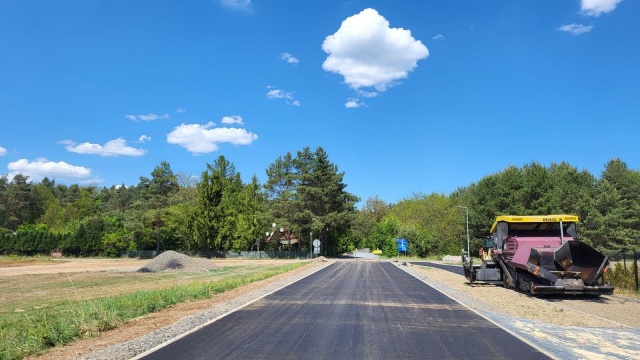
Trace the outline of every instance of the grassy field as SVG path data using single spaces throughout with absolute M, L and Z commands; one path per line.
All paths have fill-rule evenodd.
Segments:
M 230 290 L 249 283 L 262 280 L 301 267 L 309 262 L 296 262 L 284 265 L 276 263 L 260 262 L 261 263 L 230 266 L 204 273 L 145 273 L 112 271 L 10 276 L 1 278 L 0 297 L 0 359 L 19 359 L 32 354 L 37 354 L 50 347 L 65 344 L 80 338 L 97 335 L 102 331 L 112 329 L 127 321 L 181 302 L 209 298 L 214 294 Z M 46 259 L 23 259 L 27 262 L 46 262 Z

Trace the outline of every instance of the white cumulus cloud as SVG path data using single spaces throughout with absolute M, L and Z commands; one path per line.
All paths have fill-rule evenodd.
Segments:
M 221 122 L 224 124 L 237 124 L 242 125 L 244 124 L 241 116 L 237 115 L 233 115 L 229 116 L 226 116 L 222 118 Z
M 119 138 L 108 141 L 105 145 L 95 144 L 87 142 L 78 144 L 70 140 L 61 141 L 62 144 L 66 144 L 65 149 L 71 152 L 82 154 L 93 154 L 103 156 L 117 157 L 121 155 L 126 156 L 139 156 L 144 155 L 147 151 L 143 149 L 128 146 L 123 138 Z
M 176 113 L 182 113 L 186 112 L 186 109 L 181 107 L 178 107 L 175 112 Z
M 362 87 L 372 87 L 379 91 L 384 91 L 399 80 L 407 77 L 409 72 L 416 68 L 418 60 L 423 59 L 429 56 L 429 52 L 426 46 L 420 41 L 413 38 L 410 30 L 399 28 L 391 28 L 389 22 L 374 9 L 369 8 L 344 20 L 337 32 L 326 37 L 321 48 L 329 55 L 322 65 L 324 70 L 342 75 L 346 83 L 354 89 L 358 89 Z
M 589 32 L 595 27 L 592 25 L 585 26 L 585 25 L 573 23 L 574 24 L 564 25 L 557 28 L 561 31 L 567 32 L 575 36 L 583 34 Z
M 607 13 L 613 11 L 622 0 L 581 0 L 581 13 L 590 16 L 599 16 L 603 13 Z
M 438 34 L 434 36 L 431 38 L 434 40 L 444 40 L 445 38 L 445 36 L 441 34 Z
M 38 181 L 45 177 L 48 177 L 54 179 L 85 179 L 91 175 L 91 169 L 84 167 L 71 165 L 62 161 L 56 162 L 48 161 L 47 159 L 41 158 L 31 162 L 26 159 L 22 159 L 8 164 L 8 169 L 13 172 L 9 174 L 12 177 L 19 173 L 30 177 L 31 180 Z
M 151 141 L 152 139 L 151 137 L 143 134 L 143 135 L 140 136 L 138 140 L 139 143 L 143 143 L 147 141 Z
M 7 150 L 4 148 L 0 146 L 0 156 L 3 156 L 7 154 Z
M 223 143 L 230 143 L 236 145 L 249 145 L 259 137 L 255 134 L 240 128 L 228 128 L 224 127 L 218 128 L 214 128 L 215 124 L 211 122 L 203 125 L 199 124 L 182 124 L 174 128 L 167 136 L 167 142 L 171 144 L 176 144 L 182 146 L 195 155 L 208 153 L 219 150 L 218 144 Z
M 288 63 L 295 64 L 299 63 L 299 60 L 289 53 L 287 52 L 281 54 L 281 59 L 282 59 L 288 62 Z

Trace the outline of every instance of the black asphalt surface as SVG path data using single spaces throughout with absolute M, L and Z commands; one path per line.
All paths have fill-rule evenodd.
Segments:
M 456 274 L 463 275 L 464 275 L 464 270 L 462 266 L 450 265 L 443 264 L 423 261 L 424 262 L 409 262 L 413 265 L 425 266 L 430 267 L 436 268 L 448 271 Z
M 545 355 L 390 263 L 361 261 L 342 261 L 333 264 L 304 279 L 282 289 L 191 334 L 149 355 L 144 359 L 165 360 L 190 359 L 504 359 L 548 359 Z

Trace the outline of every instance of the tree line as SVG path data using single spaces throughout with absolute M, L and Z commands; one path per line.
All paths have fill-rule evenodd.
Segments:
M 502 215 L 526 215 L 571 214 L 579 216 L 578 233 L 580 239 L 603 251 L 612 252 L 629 252 L 640 248 L 640 172 L 629 168 L 621 159 L 611 159 L 598 178 L 586 170 L 580 170 L 565 162 L 545 166 L 535 162 L 520 167 L 510 166 L 500 172 L 489 175 L 467 186 L 461 187 L 449 194 L 414 194 L 396 203 L 387 203 L 378 197 L 368 198 L 352 223 L 349 241 L 344 246 L 351 250 L 364 246 L 383 249 L 383 254 L 398 254 L 396 244 L 393 239 L 405 238 L 408 242 L 408 254 L 422 257 L 434 254 L 459 254 L 462 248 L 466 248 L 466 211 L 463 207 L 467 207 L 469 214 L 469 229 L 472 253 L 477 253 L 483 236 L 487 236 L 496 217 Z
M 293 155 L 289 153 L 279 158 L 267 168 L 268 181 L 262 185 L 255 174 L 249 183 L 244 182 L 232 163 L 223 156 L 218 158 L 197 177 L 184 173 L 175 173 L 168 162 L 162 162 L 154 168 L 149 177 L 141 176 L 138 185 L 104 187 L 57 184 L 46 177 L 39 183 L 31 183 L 26 175 L 17 174 L 10 182 L 6 176 L 0 177 L 0 253 L 32 255 L 36 253 L 47 253 L 56 247 L 66 254 L 85 256 L 99 255 L 118 256 L 122 250 L 167 250 L 200 251 L 222 250 L 236 251 L 253 250 L 260 246 L 262 250 L 309 250 L 308 237 L 312 233 L 323 242 L 324 249 L 331 254 L 338 251 L 339 243 L 338 239 L 346 235 L 356 212 L 355 204 L 360 199 L 347 191 L 342 172 L 330 160 L 323 148 L 319 147 L 314 151 L 307 147 Z M 304 240 L 285 243 L 279 240 L 283 238 Z
M 472 251 L 478 250 L 480 238 L 487 235 L 496 215 L 574 214 L 580 216 L 579 233 L 581 239 L 602 250 L 625 251 L 640 247 L 640 172 L 630 169 L 619 159 L 609 160 L 599 178 L 564 162 L 547 166 L 534 162 L 521 167 L 510 166 L 449 194 L 413 194 L 395 203 L 388 203 L 376 196 L 367 199 L 358 211 L 355 206 L 360 199 L 347 191 L 343 175 L 321 147 L 313 151 L 307 148 L 280 156 L 266 168 L 267 180 L 262 185 L 255 174 L 246 184 L 231 162 L 222 155 L 206 167 L 199 177 L 173 171 L 167 162 L 162 162 L 154 168 L 149 177 L 142 176 L 136 186 L 97 187 L 59 184 L 46 178 L 36 184 L 18 173 L 10 182 L 6 176 L 0 177 L 0 253 L 33 255 L 57 248 L 70 255 L 87 256 L 102 255 L 117 256 L 124 250 L 243 251 L 260 249 L 309 251 L 311 237 L 319 239 L 328 255 L 366 247 L 382 249 L 385 255 L 397 255 L 396 238 L 405 238 L 409 245 L 409 255 L 458 254 L 466 244 L 465 210 L 459 206 L 468 207 Z M 280 239 L 297 239 L 292 244 Z

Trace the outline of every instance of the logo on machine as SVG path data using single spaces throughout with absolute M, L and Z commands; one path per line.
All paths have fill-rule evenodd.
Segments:
M 557 218 L 543 218 L 543 222 L 556 222 L 558 221 Z

